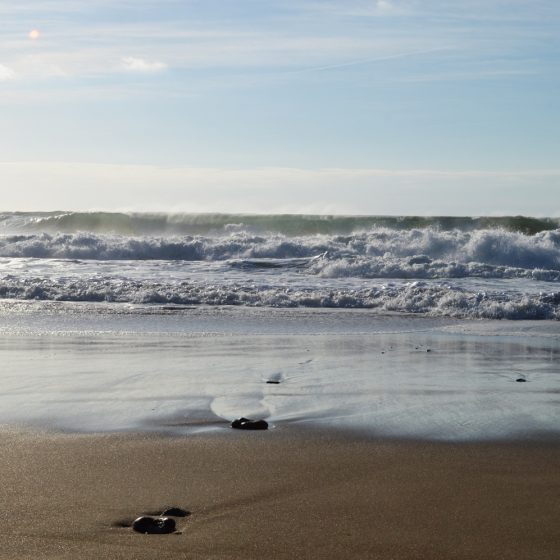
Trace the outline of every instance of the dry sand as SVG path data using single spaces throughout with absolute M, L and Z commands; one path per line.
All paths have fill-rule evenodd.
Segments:
M 488 559 L 543 560 L 560 558 L 560 445 L 556 443 L 487 443 L 463 444 L 379 441 L 337 436 L 322 432 L 295 433 L 291 428 L 264 432 L 224 432 L 217 435 L 201 435 L 178 438 L 140 435 L 62 435 L 3 432 L 0 436 L 0 456 L 2 520 L 0 558 L 143 559 L 167 558 L 242 559 Z M 193 515 L 178 522 L 180 535 L 140 535 L 117 523 L 171 505 L 187 508 Z

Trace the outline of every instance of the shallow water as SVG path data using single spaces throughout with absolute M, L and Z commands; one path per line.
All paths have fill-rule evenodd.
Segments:
M 233 417 L 265 416 L 276 430 L 295 423 L 364 431 L 373 435 L 451 439 L 521 437 L 538 432 L 558 433 L 558 348 L 560 337 L 560 223 L 557 219 L 441 217 L 182 215 L 51 212 L 52 213 L 0 213 L 0 352 L 1 364 L 0 420 L 82 431 L 147 429 L 182 433 L 226 429 Z
M 294 423 L 363 431 L 372 435 L 457 440 L 530 437 L 538 433 L 559 434 L 560 418 L 557 413 L 560 390 L 560 336 L 556 322 L 518 322 L 466 321 L 377 314 L 364 310 L 288 310 L 204 307 L 163 309 L 145 306 L 3 302 L 0 315 L 0 350 L 2 357 L 0 421 L 75 431 L 150 430 L 186 433 L 202 430 L 226 430 L 230 420 L 242 416 L 266 417 L 275 430 Z

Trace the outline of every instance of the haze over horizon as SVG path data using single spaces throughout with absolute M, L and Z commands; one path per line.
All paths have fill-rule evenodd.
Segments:
M 0 137 L 0 179 L 3 211 L 73 210 L 410 215 L 509 215 L 560 216 L 560 136 L 560 24 L 560 5 L 552 0 L 469 0 L 459 3 L 411 0 L 236 0 L 135 0 L 21 0 L 0 5 L 0 90 L 2 122 Z

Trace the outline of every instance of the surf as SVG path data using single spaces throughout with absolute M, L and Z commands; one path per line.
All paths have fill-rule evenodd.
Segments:
M 524 233 L 529 235 L 560 228 L 560 218 L 546 217 L 541 218 L 522 216 L 487 217 L 447 216 L 366 216 L 286 214 L 232 214 L 210 213 L 206 214 L 172 213 L 94 212 L 53 211 L 49 212 L 10 212 L 0 213 L 0 231 L 6 234 L 27 232 L 74 233 L 83 231 L 129 235 L 184 235 L 229 233 L 242 230 L 257 233 L 277 233 L 289 236 L 324 234 L 348 234 L 374 228 L 386 228 L 404 230 L 433 228 L 442 231 L 460 230 L 471 231 L 478 229 L 503 229 L 507 231 Z

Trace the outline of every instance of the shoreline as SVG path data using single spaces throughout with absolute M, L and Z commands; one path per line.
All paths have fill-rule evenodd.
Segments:
M 560 432 L 555 410 L 560 389 L 557 366 L 560 347 L 557 337 L 551 339 L 552 325 L 535 326 L 528 337 L 517 332 L 505 335 L 500 325 L 484 325 L 464 325 L 438 327 L 427 320 L 389 319 L 370 324 L 371 333 L 348 332 L 338 313 L 317 315 L 304 313 L 297 321 L 278 322 L 258 314 L 241 315 L 245 321 L 224 320 L 224 315 L 209 313 L 198 319 L 161 316 L 153 318 L 161 333 L 120 331 L 122 316 L 92 318 L 107 330 L 92 334 L 74 331 L 92 316 L 88 315 L 62 322 L 67 330 L 57 335 L 34 332 L 5 334 L 0 345 L 4 363 L 3 390 L 0 399 L 0 424 L 23 424 L 89 433 L 118 430 L 165 431 L 181 434 L 220 427 L 241 416 L 263 418 L 273 425 L 305 427 L 310 424 L 369 431 L 374 437 L 458 440 L 524 438 Z M 246 334 L 208 335 L 208 323 L 254 328 L 266 325 L 276 333 Z M 168 333 L 164 329 L 185 324 L 196 336 Z M 319 324 L 321 333 L 309 332 L 308 324 Z M 143 316 L 133 317 L 133 325 L 146 323 Z
M 289 428 L 264 432 L 231 432 L 181 437 L 142 433 L 78 434 L 12 430 L 7 428 L 0 432 L 0 469 L 4 483 L 0 488 L 5 520 L 9 525 L 0 558 L 121 558 L 148 559 L 164 553 L 176 558 L 378 558 L 382 559 L 447 558 L 556 559 L 560 546 L 556 524 L 560 511 L 555 489 L 559 486 L 560 440 L 504 442 L 437 442 L 373 439 L 326 430 Z M 192 514 L 178 521 L 179 535 L 139 535 L 123 525 L 142 515 L 168 506 L 184 507 Z

